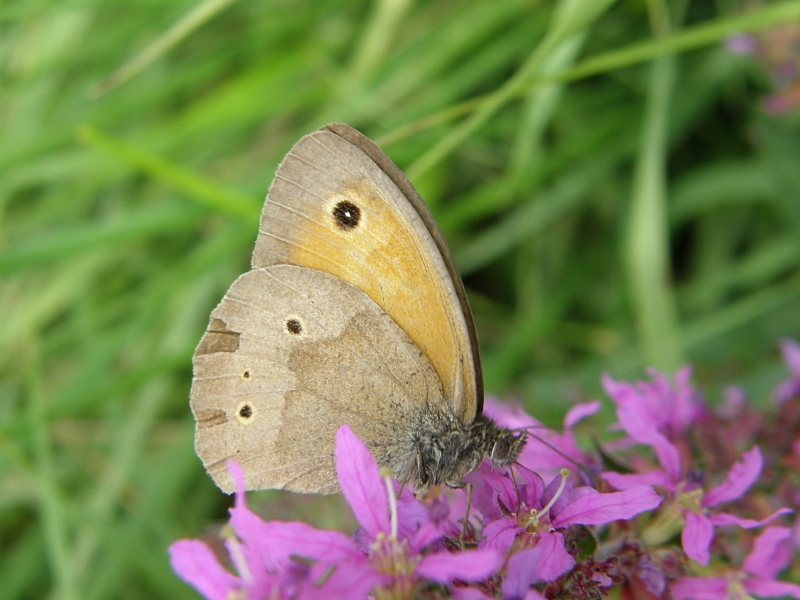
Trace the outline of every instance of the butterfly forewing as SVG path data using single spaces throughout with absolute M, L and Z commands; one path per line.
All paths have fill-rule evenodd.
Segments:
M 427 357 L 438 375 L 450 410 L 464 423 L 471 422 L 480 410 L 482 390 L 474 329 L 461 285 L 448 254 L 445 259 L 434 234 L 440 235 L 428 213 L 425 219 L 396 183 L 399 171 L 383 153 L 377 157 L 383 168 L 357 145 L 331 130 L 323 129 L 301 139 L 288 154 L 279 168 L 266 200 L 252 263 L 254 268 L 278 264 L 292 264 L 328 273 L 359 288 L 390 316 Z M 338 132 L 351 132 L 355 142 L 364 137 L 351 129 L 337 124 Z M 394 180 L 386 173 L 387 165 L 394 167 Z M 413 190 L 404 177 L 400 186 Z M 372 154 L 380 151 L 371 144 Z

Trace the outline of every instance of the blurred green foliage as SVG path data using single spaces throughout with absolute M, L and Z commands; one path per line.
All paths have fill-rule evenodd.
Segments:
M 212 309 L 232 281 L 247 268 L 261 203 L 279 160 L 299 137 L 330 121 L 346 121 L 374 139 L 410 176 L 442 225 L 465 278 L 477 321 L 489 392 L 521 397 L 531 413 L 555 424 L 570 403 L 596 395 L 600 372 L 635 378 L 647 364 L 670 371 L 686 360 L 696 364 L 698 380 L 715 395 L 723 383 L 742 383 L 757 401 L 782 373 L 774 345 L 781 336 L 800 336 L 800 124 L 796 115 L 766 116 L 758 107 L 770 78 L 754 61 L 727 53 L 721 44 L 732 32 L 768 29 L 800 18 L 800 1 L 742 7 L 733 0 L 624 1 L 598 0 L 424 0 L 326 0 L 119 2 L 96 0 L 11 0 L 0 4 L 0 588 L 3 599 L 50 597 L 64 599 L 195 597 L 169 570 L 165 547 L 179 537 L 198 536 L 223 516 L 228 502 L 209 481 L 193 451 L 189 409 L 190 357 Z M 341 522 L 341 505 L 272 494 L 269 514 Z

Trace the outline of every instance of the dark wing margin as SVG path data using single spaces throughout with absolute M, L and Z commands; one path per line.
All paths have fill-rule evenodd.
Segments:
M 345 124 L 335 123 L 320 128 L 335 134 L 352 144 L 363 152 L 387 175 L 406 197 L 426 226 L 438 249 L 449 274 L 458 298 L 467 327 L 474 363 L 476 399 L 476 416 L 482 414 L 484 393 L 481 362 L 475 325 L 463 283 L 447 243 L 428 207 L 405 175 L 378 146 L 360 132 Z

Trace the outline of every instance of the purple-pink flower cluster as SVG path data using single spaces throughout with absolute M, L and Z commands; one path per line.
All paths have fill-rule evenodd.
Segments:
M 653 371 L 648 381 L 630 384 L 604 376 L 602 385 L 616 409 L 615 439 L 590 451 L 578 444 L 574 425 L 599 410 L 599 401 L 576 406 L 566 415 L 563 432 L 550 431 L 517 407 L 486 400 L 485 413 L 505 427 L 526 429 L 532 434 L 517 466 L 499 473 L 486 462 L 463 479 L 472 489 L 470 509 L 465 489 L 434 489 L 420 499 L 382 473 L 367 448 L 346 425 L 336 435 L 335 460 L 342 491 L 360 527 L 352 538 L 335 531 L 322 531 L 300 522 L 263 521 L 246 507 L 241 469 L 233 462 L 229 467 L 238 486 L 225 545 L 234 573 L 225 568 L 210 548 L 198 540 L 181 540 L 170 547 L 172 568 L 207 600 L 258 600 L 359 598 L 390 599 L 435 598 L 526 600 L 545 598 L 605 598 L 614 593 L 625 599 L 719 600 L 745 598 L 800 598 L 800 585 L 791 582 L 800 572 L 793 559 L 800 546 L 800 527 L 794 513 L 800 506 L 800 345 L 787 340 L 781 346 L 791 377 L 776 387 L 776 413 L 770 417 L 753 410 L 741 390 L 731 388 L 720 408 L 711 409 L 690 383 L 691 370 L 684 368 L 671 380 Z
M 728 51 L 734 54 L 754 57 L 767 72 L 773 93 L 766 96 L 763 101 L 763 110 L 769 114 L 776 115 L 783 114 L 800 106 L 800 25 L 793 23 L 767 30 L 755 35 L 737 34 L 727 39 L 725 44 Z

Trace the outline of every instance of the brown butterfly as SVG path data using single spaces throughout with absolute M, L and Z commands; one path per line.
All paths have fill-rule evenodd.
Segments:
M 331 493 L 339 490 L 333 460 L 334 433 L 345 423 L 366 443 L 380 464 L 390 466 L 396 479 L 420 490 L 441 483 L 459 487 L 461 478 L 488 457 L 497 468 L 515 461 L 525 442 L 525 434 L 501 428 L 482 415 L 483 392 L 477 339 L 466 295 L 448 247 L 429 210 L 405 176 L 375 144 L 347 125 L 331 124 L 301 139 L 284 158 L 267 195 L 250 271 L 238 278 L 212 313 L 208 328 L 195 351 L 191 407 L 197 422 L 195 449 L 215 482 L 229 494 L 234 487 L 225 465 L 232 458 L 244 468 L 247 489 L 284 489 L 300 492 Z

